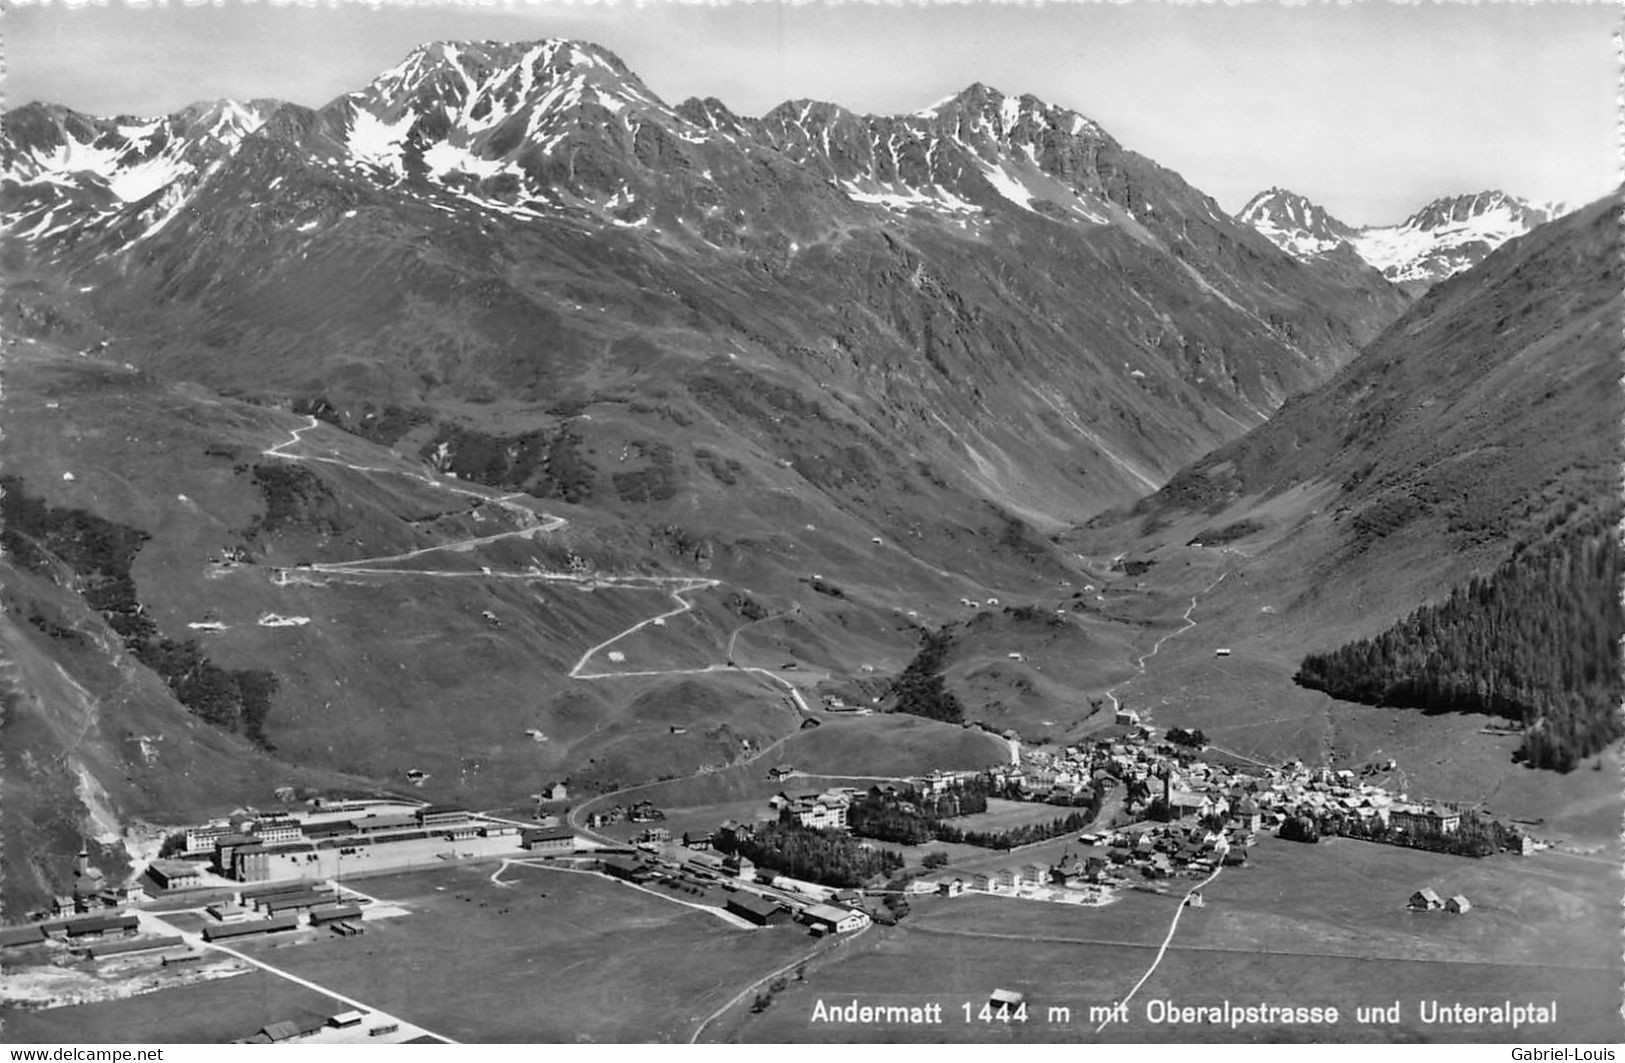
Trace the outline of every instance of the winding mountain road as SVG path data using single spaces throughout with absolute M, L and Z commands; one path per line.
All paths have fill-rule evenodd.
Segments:
M 337 575 L 389 575 L 447 578 L 515 579 L 533 582 L 563 582 L 586 586 L 665 591 L 678 606 L 643 619 L 586 650 L 567 673 L 570 679 L 587 680 L 706 674 L 723 671 L 745 672 L 760 676 L 783 688 L 803 712 L 812 711 L 797 686 L 768 669 L 719 663 L 692 668 L 588 670 L 594 656 L 640 630 L 691 611 L 695 607 L 690 595 L 719 585 L 719 580 L 695 577 L 581 575 L 538 571 L 505 572 L 379 568 L 436 553 L 466 552 L 507 539 L 527 539 L 561 529 L 569 522 L 561 516 L 538 513 L 514 501 L 516 494 L 496 495 L 466 486 L 450 484 L 432 475 L 400 468 L 360 465 L 329 456 L 292 453 L 290 449 L 305 441 L 304 435 L 320 426 L 319 418 L 307 416 L 307 424 L 290 430 L 290 438 L 263 450 L 263 455 L 289 461 L 320 462 L 367 474 L 393 474 L 502 508 L 524 525 L 517 529 L 390 554 L 341 562 L 312 563 L 300 566 L 301 571 Z M 279 584 L 288 584 L 287 570 L 280 572 Z
M 482 491 L 449 484 L 433 476 L 404 469 L 357 465 L 331 457 L 287 453 L 285 449 L 303 442 L 303 434 L 316 428 L 322 423 L 315 416 L 308 416 L 308 424 L 291 430 L 290 439 L 262 451 L 262 455 L 290 461 L 306 461 L 330 464 L 356 472 L 398 475 L 441 490 L 445 490 L 500 507 L 525 525 L 521 528 L 487 536 L 434 545 L 396 554 L 334 563 L 312 563 L 305 567 L 314 571 L 347 574 L 358 574 L 372 571 L 371 566 L 407 561 L 432 553 L 449 551 L 463 552 L 510 538 L 532 538 L 538 534 L 556 531 L 567 523 L 565 518 L 549 514 L 539 524 L 536 512 L 511 501 L 517 496 L 513 494 L 494 496 Z M 402 574 L 436 574 L 406 572 Z
M 588 681 L 624 678 L 742 672 L 760 676 L 785 689 L 802 712 L 812 711 L 798 688 L 779 674 L 764 668 L 736 665 L 732 659 L 737 637 L 747 623 L 731 633 L 726 650 L 729 661 L 690 668 L 593 670 L 594 659 L 616 644 L 651 625 L 658 625 L 694 610 L 693 594 L 719 586 L 719 580 L 698 577 L 596 576 L 541 572 L 503 573 L 380 568 L 375 566 L 408 562 L 433 553 L 470 551 L 495 542 L 554 532 L 568 524 L 564 517 L 541 515 L 512 501 L 514 495 L 496 496 L 466 487 L 449 485 L 430 475 L 394 469 L 356 465 L 336 458 L 288 453 L 320 422 L 311 416 L 307 425 L 292 431 L 289 439 L 261 453 L 284 460 L 324 462 L 359 472 L 402 475 L 442 490 L 447 490 L 504 508 L 524 526 L 505 532 L 365 559 L 301 566 L 306 570 L 325 574 L 503 578 L 664 591 L 675 606 L 644 618 L 585 650 L 566 674 L 573 680 Z M 1225 580 L 1230 573 L 1223 573 L 1192 597 L 1182 615 L 1182 626 L 1159 637 L 1149 650 L 1135 658 L 1135 674 L 1106 690 L 1115 712 L 1122 705 L 1116 692 L 1145 675 L 1148 664 L 1169 640 L 1198 626 L 1193 615 L 1200 600 Z M 1192 895 L 1217 878 L 1222 866 L 1183 896 L 1151 965 L 1118 1004 L 1123 1009 L 1156 971 L 1176 933 L 1179 920 Z M 587 828 L 581 820 L 588 809 L 660 783 L 642 783 L 599 795 L 571 809 L 566 821 L 573 830 L 604 843 L 615 844 L 615 840 Z M 744 1000 L 751 991 L 823 950 L 818 949 L 755 981 L 701 1021 L 689 1041 L 694 1044 L 711 1023 Z M 798 731 L 791 731 L 730 768 L 747 766 L 769 756 Z M 536 867 L 527 861 L 504 861 L 491 878 L 499 884 L 510 863 Z M 1019 761 L 1019 745 L 1011 744 L 1012 759 Z M 1095 1030 L 1098 1035 L 1110 1023 L 1110 1019 Z M 784 615 L 776 614 L 757 623 Z
M 1111 700 L 1114 713 L 1122 706 L 1115 692 L 1145 676 L 1148 660 L 1157 655 L 1165 643 L 1171 639 L 1188 631 L 1197 626 L 1197 622 L 1192 616 L 1200 599 L 1204 597 L 1226 579 L 1229 573 L 1222 574 L 1205 588 L 1191 597 L 1190 602 L 1182 615 L 1184 626 L 1174 631 L 1166 633 L 1155 641 L 1151 649 L 1136 659 L 1136 674 L 1119 682 L 1105 692 L 1105 696 Z

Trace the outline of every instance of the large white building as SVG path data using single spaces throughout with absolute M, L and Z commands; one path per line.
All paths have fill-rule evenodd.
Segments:
M 1419 836 L 1454 834 L 1459 829 L 1461 817 L 1459 812 L 1442 807 L 1396 806 L 1390 810 L 1389 821 L 1392 827 Z
M 816 926 L 821 926 L 836 933 L 844 933 L 858 930 L 870 924 L 871 919 L 865 912 L 824 904 L 808 906 L 802 913 L 805 921 Z
M 812 829 L 835 829 L 844 830 L 848 828 L 847 814 L 851 799 L 849 795 L 839 790 L 831 790 L 815 795 L 810 794 L 790 799 L 780 795 L 770 802 L 770 806 L 788 812 L 800 825 Z

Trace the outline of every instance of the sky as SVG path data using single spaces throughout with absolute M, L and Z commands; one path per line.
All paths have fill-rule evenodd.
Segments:
M 1353 225 L 1394 223 L 1437 196 L 1496 188 L 1532 199 L 1584 203 L 1621 184 L 1618 33 L 1624 8 L 1610 3 L 1309 2 L 1283 3 L 1064 2 L 704 2 L 607 0 L 390 4 L 379 2 L 37 2 L 10 0 L 3 13 L 6 108 L 39 99 L 100 115 L 164 113 L 199 99 L 272 97 L 315 106 L 362 86 L 426 40 L 577 38 L 608 46 L 666 102 L 713 95 L 740 114 L 759 115 L 785 99 L 822 98 L 866 114 L 917 110 L 976 81 L 1080 111 L 1131 148 L 1177 171 L 1232 212 L 1268 186 L 1290 187 Z

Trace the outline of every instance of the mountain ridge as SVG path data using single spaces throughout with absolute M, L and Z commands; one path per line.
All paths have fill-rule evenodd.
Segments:
M 1188 289 L 1171 302 L 1203 320 L 1131 325 L 1138 338 L 1189 352 L 1156 372 L 1115 359 L 1137 391 L 1164 377 L 1167 394 L 1203 420 L 1215 400 L 1225 409 L 1201 435 L 1260 419 L 1285 396 L 1345 358 L 1401 300 L 1378 280 L 1339 266 L 1286 266 L 1177 175 L 1125 149 L 1089 119 L 1031 96 L 1007 96 L 979 83 L 913 116 L 861 117 L 834 104 L 786 102 L 757 119 L 740 118 L 715 101 L 666 106 L 608 51 L 566 40 L 503 45 L 440 42 L 420 47 L 365 87 L 315 109 L 285 104 L 237 143 L 214 145 L 214 195 L 201 177 L 160 190 L 149 200 L 63 220 L 49 201 L 23 199 L 19 229 L 32 254 L 58 263 L 99 290 L 127 288 L 123 306 L 196 305 L 191 295 L 236 283 L 191 267 L 238 254 L 220 241 L 280 246 L 302 259 L 325 246 L 378 239 L 370 219 L 411 211 L 410 228 L 435 211 L 481 229 L 452 242 L 488 241 L 496 258 L 513 260 L 521 241 L 550 257 L 567 228 L 616 236 L 646 272 L 669 272 L 674 258 L 713 258 L 776 286 L 805 263 L 825 275 L 859 232 L 869 242 L 891 225 L 907 230 L 884 238 L 910 265 L 909 287 L 925 283 L 927 244 L 971 271 L 970 248 L 1034 241 L 1088 273 L 1138 258 L 1170 264 L 1156 286 Z M 1058 326 L 1056 304 L 1067 278 L 1024 279 L 1021 292 L 996 293 L 1010 275 L 976 285 L 1003 306 L 961 304 L 950 331 L 894 322 L 881 341 L 932 349 L 953 332 L 974 345 L 976 313 L 1011 314 L 1012 302 L 1034 309 L 1041 289 Z M 549 329 L 601 331 L 578 318 L 581 300 L 520 293 L 503 277 L 479 282 L 521 317 L 541 313 Z M 1084 429 L 1129 491 L 1151 485 L 1172 463 L 1098 429 Z M 1227 333 L 1258 332 L 1264 343 L 1238 365 L 1181 335 L 1217 327 Z M 701 318 L 716 312 L 716 284 L 663 284 Z M 151 261 L 172 257 L 163 286 L 138 294 Z M 256 181 L 280 203 L 261 216 L 224 217 L 262 199 Z M 525 223 L 526 235 L 502 236 L 478 214 Z M 33 185 L 13 166 L 3 185 L 8 198 Z M 414 274 L 439 267 L 444 255 L 410 266 Z M 1001 325 L 1012 333 L 1033 329 L 1035 318 Z M 1192 436 L 1162 413 L 1163 432 Z M 263 304 L 274 286 L 238 296 Z M 889 300 L 883 315 L 918 314 Z M 1067 344 L 1063 330 L 1051 326 L 1048 345 Z M 274 277 L 288 267 L 269 257 L 263 266 Z M 464 259 L 455 272 L 489 271 Z M 760 342 L 762 330 L 746 325 L 747 342 Z M 1125 324 L 1132 309 L 1125 303 L 1113 318 Z M 1079 426 L 1093 418 L 1058 410 Z M 739 329 L 740 309 L 724 314 Z
M 1436 197 L 1396 224 L 1355 226 L 1342 222 L 1305 197 L 1277 186 L 1256 194 L 1236 215 L 1237 220 L 1252 226 L 1285 251 L 1307 260 L 1331 253 L 1354 254 L 1395 283 L 1419 294 L 1428 286 L 1478 263 L 1503 242 L 1571 211 L 1571 205 L 1556 202 L 1537 203 L 1496 190 Z

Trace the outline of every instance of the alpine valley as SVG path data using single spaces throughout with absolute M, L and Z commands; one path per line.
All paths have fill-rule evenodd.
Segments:
M 1353 228 L 1296 194 L 1271 188 L 1235 214 L 1074 110 L 978 84 L 915 113 L 876 117 L 805 99 L 747 118 L 715 98 L 668 104 L 601 46 L 554 41 L 428 43 L 368 84 L 317 109 L 271 100 L 204 103 L 158 118 L 96 117 L 40 102 L 7 111 L 0 129 L 4 353 L 0 589 L 0 910 L 11 923 L 82 886 L 81 843 L 100 881 L 139 875 L 174 829 L 235 809 L 305 808 L 314 794 L 506 811 L 527 822 L 557 785 L 566 826 L 607 845 L 585 816 L 641 797 L 709 824 L 762 803 L 770 767 L 834 783 L 1023 765 L 1145 725 L 1205 735 L 1205 758 L 1333 773 L 1375 765 L 1372 783 L 1521 825 L 1557 859 L 1590 860 L 1618 834 L 1618 487 L 1619 193 L 1573 211 L 1493 192 L 1437 199 L 1395 227 Z M 1475 607 L 1580 617 L 1560 667 L 1540 668 L 1548 622 L 1479 653 Z M 721 993 L 706 1037 L 793 1040 L 812 1004 L 728 1010 L 738 980 Z M 1580 992 L 1564 1037 L 1608 1040 L 1618 1019 Z M 688 1014 L 591 1036 L 700 1037 Z M 1592 890 L 1544 870 L 1556 906 L 1590 913 Z M 1155 804 L 1124 778 L 1094 786 L 1123 815 Z M 1404 851 L 1412 870 L 1508 862 Z M 1449 962 L 1488 963 L 1465 940 L 1415 948 Z M 1380 652 L 1422 632 L 1433 657 Z M 886 984 L 884 942 L 856 980 Z M 1318 945 L 1347 960 L 1357 943 L 1328 931 Z M 975 842 L 946 846 L 971 875 Z M 1324 852 L 1389 849 L 1340 837 Z M 414 1021 L 467 1040 L 454 1020 Z M 1383 948 L 1421 930 L 1379 930 Z

